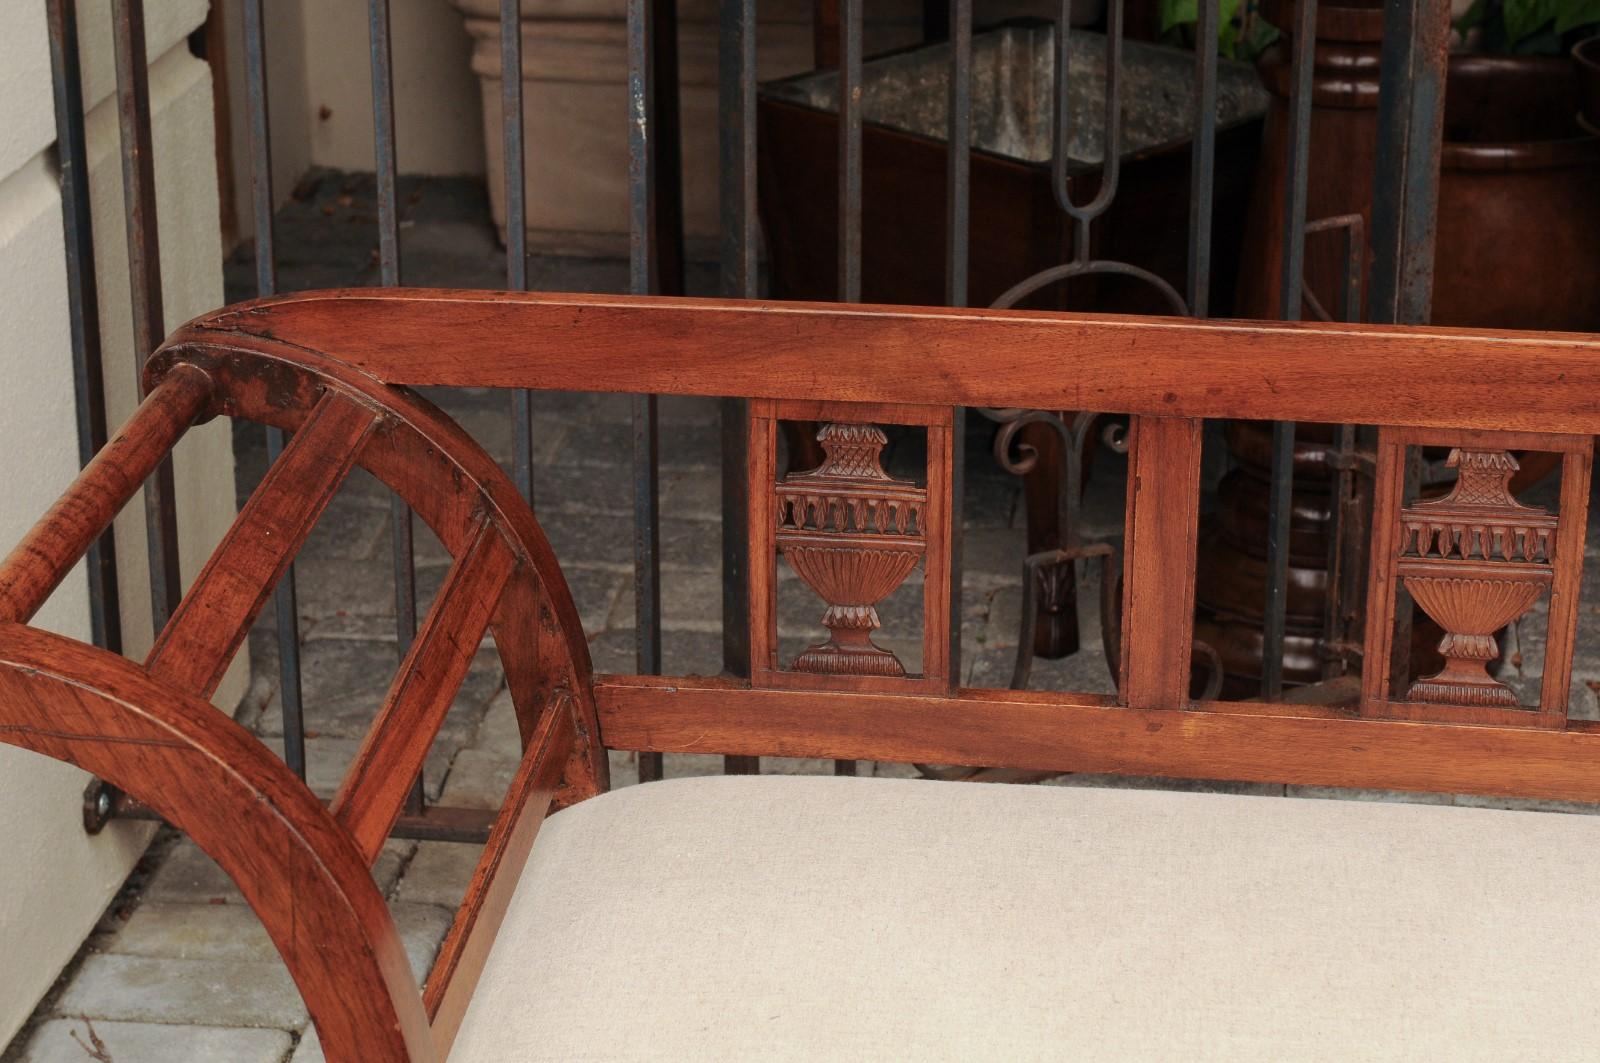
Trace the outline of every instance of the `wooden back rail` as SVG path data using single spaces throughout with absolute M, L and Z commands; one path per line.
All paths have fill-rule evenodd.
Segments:
M 1592 446 L 1600 425 L 1600 338 L 1321 324 L 1267 324 L 1032 313 L 396 289 L 314 293 L 229 307 L 183 326 L 150 362 L 148 401 L 0 567 L 0 739 L 81 765 L 148 803 L 220 861 L 258 911 L 304 994 L 330 1060 L 442 1060 L 546 811 L 607 787 L 605 748 L 903 761 L 1600 800 L 1600 725 L 1566 719 Z M 750 616 L 751 678 L 594 676 L 572 602 L 543 532 L 492 459 L 408 386 L 488 386 L 750 398 Z M 1364 693 L 1358 709 L 1189 700 L 1202 420 L 1214 416 L 1381 425 Z M 1131 417 L 1120 671 L 1116 696 L 972 689 L 959 686 L 951 606 L 953 408 L 966 405 L 1097 410 Z M 325 808 L 257 741 L 205 701 L 337 486 L 359 465 L 399 492 L 440 537 L 454 562 L 341 787 Z M 25 624 L 194 419 L 237 416 L 288 429 L 293 438 L 192 585 L 142 666 Z M 424 992 L 417 988 L 369 871 L 486 630 L 504 662 L 525 750 L 474 880 Z M 1521 708 L 1482 668 L 1493 632 L 1543 594 L 1550 600 L 1546 674 L 1537 707 Z M 1400 585 L 1447 628 L 1445 672 L 1398 690 L 1386 679 Z M 822 599 L 830 640 L 788 661 L 777 653 L 774 603 L 780 558 Z M 924 652 L 918 674 L 872 641 L 877 602 L 921 566 Z M 1504 490 L 1515 450 L 1559 454 L 1563 480 L 1557 514 L 1521 505 Z M 1407 505 L 1402 491 L 1405 447 L 1448 445 L 1462 474 L 1449 498 Z M 783 420 L 821 422 L 820 468 L 777 476 L 777 426 Z M 882 469 L 884 424 L 927 434 L 927 474 L 903 481 Z

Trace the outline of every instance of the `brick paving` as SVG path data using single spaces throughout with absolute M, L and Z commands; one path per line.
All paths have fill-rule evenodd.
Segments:
M 80 955 L 3 1058 L 4 1063 L 110 1060 L 120 1063 L 190 1059 L 307 1063 L 322 1058 L 301 1001 L 261 927 L 225 874 L 185 839 L 164 831 Z M 387 494 L 359 472 L 331 505 L 298 566 L 310 786 L 331 795 L 395 667 Z M 633 670 L 629 403 L 625 396 L 542 394 L 535 397 L 536 506 L 572 588 L 598 671 Z M 670 673 L 715 672 L 720 663 L 716 410 L 711 400 L 662 402 L 663 653 Z M 1017 631 L 1023 534 L 1018 482 L 994 467 L 985 424 L 974 417 L 969 445 L 962 639 L 964 679 L 973 686 L 1004 686 L 1009 679 Z M 280 218 L 281 284 L 285 289 L 377 283 L 369 178 L 326 173 L 308 181 Z M 484 651 L 452 709 L 423 773 L 429 798 L 466 806 L 497 807 L 517 759 L 516 725 L 492 652 Z M 481 187 L 466 181 L 403 182 L 406 282 L 492 289 L 502 284 L 504 253 L 495 244 Z M 476 847 L 452 843 L 391 841 L 375 868 L 418 975 L 426 972 L 474 867 Z M 1084 649 L 1065 661 L 1036 663 L 1034 687 L 1111 691 L 1092 576 L 1080 595 Z M 249 641 L 253 680 L 235 715 L 275 747 L 281 736 L 276 646 L 270 608 Z M 431 395 L 505 465 L 511 460 L 510 410 L 504 393 L 454 390 Z M 618 292 L 626 288 L 626 262 L 536 258 L 529 265 L 535 288 Z M 1085 502 L 1087 534 L 1120 537 L 1123 467 L 1114 455 L 1102 455 Z M 1585 610 L 1574 684 L 1574 714 L 1595 717 L 1595 695 L 1585 679 L 1600 679 L 1600 618 Z M 1534 688 L 1542 667 L 1542 618 L 1535 614 L 1520 627 L 1508 678 L 1519 688 Z M 886 644 L 915 660 L 916 583 L 885 604 Z M 818 634 L 816 602 L 780 591 L 780 638 L 787 651 Z M 1057 781 L 1067 785 L 1127 785 L 1284 794 L 1282 786 L 1078 776 Z M 259 429 L 242 425 L 235 434 L 240 499 L 259 481 L 266 460 Z M 424 598 L 437 588 L 448 558 L 419 524 L 417 585 Z M 718 772 L 719 757 L 668 756 L 668 775 Z M 249 261 L 241 254 L 228 266 L 231 297 L 250 295 Z M 771 759 L 767 771 L 828 772 L 830 762 Z M 631 756 L 612 754 L 613 783 L 627 786 L 638 778 Z M 711 267 L 690 270 L 691 287 L 709 294 L 716 282 Z M 1291 787 L 1318 796 L 1389 798 L 1399 796 Z M 881 774 L 909 774 L 906 766 L 865 765 Z M 1588 807 L 1534 802 L 1535 807 L 1589 811 Z

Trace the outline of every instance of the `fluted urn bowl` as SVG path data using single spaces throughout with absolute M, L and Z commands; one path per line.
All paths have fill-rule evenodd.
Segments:
M 924 549 L 921 542 L 879 546 L 829 545 L 800 541 L 779 542 L 783 553 L 797 574 L 821 597 L 832 605 L 873 606 L 894 591 L 914 569 Z
M 897 657 L 871 642 L 870 633 L 881 625 L 874 606 L 897 588 L 908 576 L 924 553 L 925 543 L 915 539 L 891 539 L 875 536 L 820 542 L 802 535 L 779 537 L 780 549 L 800 578 L 829 604 L 821 620 L 831 633 L 827 643 L 809 648 L 793 661 L 796 671 L 830 674 L 901 677 L 907 673 Z
M 1404 579 L 1405 586 L 1421 607 L 1453 636 L 1491 639 L 1502 628 L 1525 613 L 1543 591 L 1546 581 L 1523 579 L 1495 579 L 1429 576 L 1410 576 Z
M 1478 706 L 1518 707 L 1516 693 L 1489 675 L 1485 666 L 1500 653 L 1494 634 L 1528 610 L 1550 581 L 1549 570 L 1515 565 L 1518 571 L 1503 578 L 1422 574 L 1404 574 L 1404 584 L 1418 604 L 1447 631 L 1438 648 L 1446 661 L 1440 672 L 1413 683 L 1407 695 L 1411 700 Z

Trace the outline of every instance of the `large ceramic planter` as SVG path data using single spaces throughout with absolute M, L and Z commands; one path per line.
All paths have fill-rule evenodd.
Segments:
M 1600 169 L 1600 138 L 1578 125 L 1579 98 L 1576 65 L 1567 57 L 1455 56 L 1450 62 L 1441 168 L 1432 321 L 1440 324 L 1538 330 L 1600 331 Z
M 628 173 L 626 10 L 625 0 L 529 0 L 523 4 L 522 33 L 528 236 L 534 250 L 591 255 L 626 255 L 628 245 L 627 179 Z M 687 0 L 679 5 L 679 49 L 686 236 L 693 252 L 711 250 L 717 234 L 717 6 L 714 0 Z M 450 0 L 463 14 L 473 43 L 472 68 L 481 84 L 491 209 L 503 237 L 506 218 L 502 126 L 498 0 Z M 757 41 L 758 75 L 767 79 L 811 69 L 814 44 L 811 7 L 806 0 L 778 0 L 760 5 Z M 920 29 L 920 8 L 907 0 L 893 0 L 868 12 L 867 47 L 889 48 L 916 39 Z
M 1315 25 L 1306 217 L 1311 220 L 1359 212 L 1369 224 L 1374 178 L 1377 112 L 1383 15 L 1381 0 L 1335 0 L 1318 4 Z M 1262 81 L 1271 94 L 1244 238 L 1236 307 L 1237 317 L 1278 319 L 1283 232 L 1285 174 L 1288 155 L 1293 46 L 1289 34 L 1294 24 L 1294 0 L 1262 0 L 1260 14 L 1286 35 L 1257 61 Z M 1343 275 L 1344 262 L 1337 234 L 1308 236 L 1303 253 L 1306 287 L 1331 309 Z
M 1567 57 L 1462 55 L 1450 56 L 1446 92 L 1431 321 L 1438 324 L 1507 328 L 1592 331 L 1600 328 L 1600 242 L 1592 237 L 1600 228 L 1600 139 L 1579 126 L 1579 62 Z M 1307 196 L 1308 220 L 1357 212 L 1371 228 L 1383 11 L 1379 0 L 1343 0 L 1318 5 Z M 1239 316 L 1277 318 L 1281 264 L 1284 164 L 1287 154 L 1291 42 L 1286 38 L 1259 61 L 1263 81 L 1274 96 L 1267 119 L 1239 282 Z M 1308 236 L 1305 251 L 1305 286 L 1331 309 L 1344 272 L 1339 240 L 1332 234 Z M 1293 25 L 1294 0 L 1264 0 L 1261 13 L 1287 34 Z
M 1460 56 L 1450 57 L 1441 156 L 1432 316 L 1434 323 L 1506 328 L 1600 330 L 1600 196 L 1600 140 L 1578 126 L 1576 63 L 1563 58 Z M 1314 49 L 1311 135 L 1307 187 L 1307 219 L 1359 213 L 1371 228 L 1383 11 L 1379 0 L 1338 0 L 1318 5 Z M 1240 460 L 1259 467 L 1249 498 L 1256 506 L 1224 508 L 1209 541 L 1224 545 L 1202 555 L 1202 577 L 1196 592 L 1210 634 L 1228 671 L 1230 691 L 1259 676 L 1260 605 L 1250 615 L 1239 610 L 1239 596 L 1254 604 L 1264 598 L 1260 575 L 1238 561 L 1239 542 L 1253 542 L 1264 557 L 1260 522 L 1250 519 L 1265 501 L 1265 431 L 1233 427 L 1228 441 Z M 1291 42 L 1285 38 L 1258 64 L 1274 102 L 1267 118 L 1238 287 L 1240 317 L 1278 318 Z M 1316 679 L 1321 666 L 1308 641 L 1320 630 L 1325 581 L 1314 578 L 1312 568 L 1326 565 L 1308 556 L 1291 561 L 1291 606 L 1284 672 L 1290 681 Z M 1305 246 L 1305 286 L 1330 310 L 1343 280 L 1344 262 L 1337 236 L 1310 235 Z M 1302 513 L 1326 512 L 1326 481 L 1301 466 L 1300 451 L 1328 437 L 1316 426 L 1301 426 L 1292 505 L 1298 539 Z M 1414 632 L 1413 675 L 1437 667 L 1437 627 L 1419 615 Z M 1262 14 L 1287 33 L 1293 24 L 1294 0 L 1263 0 Z M 1523 486 L 1549 468 L 1546 462 L 1528 461 Z M 1252 582 L 1230 584 L 1234 571 Z

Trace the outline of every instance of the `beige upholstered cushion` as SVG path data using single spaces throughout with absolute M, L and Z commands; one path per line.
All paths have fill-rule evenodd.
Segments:
M 627 788 L 560 813 L 544 826 L 449 1063 L 607 1059 L 1600 1060 L 1600 818 L 1367 802 L 1118 790 L 770 776 L 691 779 Z

